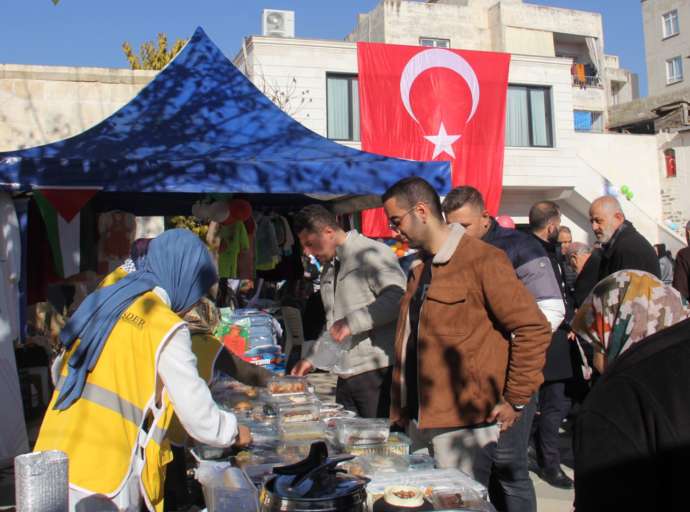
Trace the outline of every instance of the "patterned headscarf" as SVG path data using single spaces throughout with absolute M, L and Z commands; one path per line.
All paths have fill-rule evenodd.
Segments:
M 213 334 L 220 320 L 218 308 L 208 298 L 204 297 L 183 317 L 187 323 L 191 334 Z
M 649 273 L 635 270 L 622 270 L 609 276 L 597 284 L 578 311 L 572 323 L 573 330 L 582 338 L 606 355 L 609 363 L 634 344 L 651 335 L 675 324 L 689 317 L 690 313 L 678 292 Z

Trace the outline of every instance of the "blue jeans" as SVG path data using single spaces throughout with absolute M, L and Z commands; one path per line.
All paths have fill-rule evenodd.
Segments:
M 514 512 L 537 512 L 535 490 L 528 469 L 528 459 L 527 454 L 532 424 L 535 415 L 537 402 L 535 395 L 523 410 L 517 423 L 505 432 L 501 433 L 493 454 L 493 463 L 491 473 L 491 481 L 489 486 L 491 501 L 499 511 Z

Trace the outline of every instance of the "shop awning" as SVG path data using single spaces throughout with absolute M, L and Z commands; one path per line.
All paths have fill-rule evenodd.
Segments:
M 311 131 L 280 110 L 247 79 L 199 28 L 185 47 L 169 65 L 127 105 L 94 127 L 69 139 L 29 149 L 0 154 L 0 188 L 27 191 L 35 187 L 98 188 L 106 192 L 209 193 L 348 195 L 377 195 L 401 178 L 414 175 L 423 176 L 443 194 L 450 189 L 450 170 L 447 162 L 413 162 L 364 152 L 338 144 Z

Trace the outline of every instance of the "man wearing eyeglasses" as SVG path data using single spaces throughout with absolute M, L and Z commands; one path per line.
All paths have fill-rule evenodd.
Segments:
M 293 226 L 305 254 L 315 256 L 323 264 L 320 291 L 330 337 L 337 343 L 349 342 L 350 346 L 339 368 L 339 376 L 336 387 L 336 401 L 363 417 L 388 417 L 390 406 L 390 392 L 394 335 L 400 300 L 404 292 L 405 278 L 392 250 L 386 245 L 363 236 L 354 230 L 347 232 L 340 228 L 334 215 L 323 206 L 312 205 L 304 208 L 294 216 Z M 313 369 L 314 352 L 296 364 L 291 374 L 304 375 Z M 318 343 L 314 347 L 317 352 L 321 348 Z
M 415 451 L 428 449 L 441 468 L 459 468 L 487 486 L 500 432 L 510 429 L 541 384 L 545 355 L 551 336 L 550 324 L 538 308 L 532 295 L 518 279 L 509 260 L 503 251 L 466 234 L 461 224 L 445 224 L 438 195 L 427 181 L 414 177 L 399 181 L 383 195 L 382 200 L 392 228 L 413 247 L 420 249 L 420 259 L 413 264 L 408 280 L 407 290 L 402 300 L 395 342 L 395 360 L 391 393 L 391 420 L 408 431 Z

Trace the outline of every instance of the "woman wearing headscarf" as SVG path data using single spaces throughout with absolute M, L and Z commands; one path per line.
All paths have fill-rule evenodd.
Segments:
M 174 412 L 187 432 L 200 442 L 221 447 L 248 442 L 248 431 L 238 426 L 235 416 L 219 409 L 213 401 L 206 383 L 199 377 L 189 331 L 181 317 L 203 297 L 217 280 L 215 266 L 204 244 L 190 231 L 176 229 L 165 232 L 151 242 L 143 267 L 127 275 L 114 284 L 97 290 L 86 298 L 61 331 L 60 340 L 67 349 L 57 386 L 40 430 L 35 450 L 59 449 L 69 455 L 70 510 L 138 510 L 142 497 L 149 510 L 162 511 L 165 465 L 173 458 L 166 433 Z
M 642 271 L 624 270 L 615 273 L 598 283 L 581 307 L 572 323 L 572 327 L 579 336 L 594 346 L 594 366 L 603 374 L 590 393 L 577 420 L 574 440 L 575 462 L 575 509 L 579 512 L 622 510 L 686 510 L 689 504 L 684 476 L 690 460 L 690 314 L 679 293 L 651 274 Z

